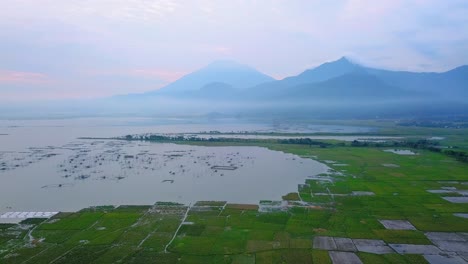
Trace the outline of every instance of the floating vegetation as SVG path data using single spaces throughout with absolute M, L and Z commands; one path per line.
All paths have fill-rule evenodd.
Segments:
M 90 175 L 80 175 L 76 177 L 75 178 L 75 179 L 80 180 L 84 180 L 90 178 Z
M 71 187 L 75 184 L 69 183 L 60 183 L 58 184 L 53 184 L 45 185 L 41 188 L 47 188 L 45 189 L 52 188 L 58 188 Z
M 166 180 L 168 179 L 164 180 L 163 179 L 162 183 L 169 182 L 170 183 L 174 183 L 174 180 Z
M 43 160 L 51 158 L 60 154 L 53 151 L 59 148 L 51 147 L 46 148 L 29 148 L 29 151 L 0 151 L 0 171 L 5 171 L 14 170 L 20 168 L 24 168 Z
M 216 170 L 235 170 L 239 167 L 231 166 L 223 166 L 215 165 L 217 166 L 212 166 L 211 169 Z

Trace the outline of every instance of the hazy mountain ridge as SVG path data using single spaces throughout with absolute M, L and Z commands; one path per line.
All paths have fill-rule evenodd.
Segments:
M 284 81 L 288 81 L 292 84 L 313 83 L 317 82 L 321 82 L 350 73 L 355 72 L 362 72 L 364 69 L 359 65 L 351 62 L 345 57 L 341 57 L 339 60 L 331 62 L 327 62 L 315 68 L 309 69 L 296 76 L 285 78 Z
M 236 62 L 224 60 L 225 61 L 216 61 L 201 69 L 186 75 L 181 78 L 158 90 L 145 93 L 150 95 L 159 94 L 169 94 L 197 90 L 211 83 L 224 83 L 239 89 L 251 87 L 264 82 L 274 81 L 275 79 L 252 68 L 246 65 L 240 64 Z
M 420 99 L 439 98 L 441 97 L 459 99 L 460 96 L 464 97 L 468 96 L 468 66 L 462 66 L 446 72 L 438 73 L 392 71 L 367 67 L 356 64 L 343 57 L 336 61 L 323 64 L 315 68 L 307 70 L 297 76 L 289 77 L 277 82 L 266 84 L 262 84 L 252 89 L 264 92 L 269 90 L 265 88 L 271 87 L 270 92 L 277 93 L 284 95 L 288 93 L 296 94 L 298 99 L 304 95 L 320 97 L 324 96 L 331 100 L 333 93 L 339 100 L 355 98 L 359 100 L 359 95 L 363 98 L 368 98 L 383 99 L 399 97 L 417 97 Z M 287 98 L 294 98 L 292 95 Z M 277 90 L 283 90 L 281 93 Z
M 392 71 L 367 67 L 354 63 L 344 57 L 336 61 L 326 63 L 297 75 L 280 80 L 273 80 L 247 66 L 236 63 L 215 63 L 183 77 L 162 89 L 146 93 L 115 97 L 96 101 L 99 108 L 109 112 L 104 106 L 131 114 L 186 115 L 215 112 L 230 115 L 253 116 L 301 116 L 357 118 L 383 116 L 393 117 L 434 116 L 468 116 L 467 84 L 468 66 L 462 66 L 443 73 L 423 73 L 399 71 Z M 242 88 L 238 83 L 246 76 L 258 76 L 254 85 Z
M 230 61 L 218 61 L 190 74 L 159 90 L 145 94 L 148 95 L 178 97 L 188 99 L 219 99 L 228 101 L 245 100 L 281 101 L 286 99 L 291 101 L 308 99 L 347 100 L 366 100 L 371 98 L 375 100 L 384 100 L 396 98 L 416 98 L 420 99 L 441 98 L 459 99 L 468 95 L 468 66 L 462 66 L 443 73 L 422 72 L 394 71 L 366 67 L 352 62 L 343 56 L 338 61 L 328 62 L 311 69 L 306 70 L 297 76 L 293 76 L 280 80 L 275 80 L 247 66 Z M 249 82 L 257 84 L 245 87 Z
M 322 82 L 303 84 L 291 88 L 291 93 L 297 96 L 302 96 L 330 98 L 353 99 L 353 100 L 361 98 L 365 99 L 370 98 L 378 99 L 381 98 L 392 98 L 402 96 L 412 96 L 412 93 L 387 84 L 383 81 L 375 76 L 364 72 L 350 72 L 327 80 Z
M 438 73 L 432 72 L 421 72 L 395 71 L 391 71 L 369 68 L 365 68 L 369 73 L 373 74 L 383 80 L 388 84 L 400 87 L 409 90 L 433 93 L 447 98 L 447 95 L 456 97 L 461 96 L 468 96 L 468 66 L 461 66 L 445 72 Z
M 345 74 L 358 71 L 362 71 L 361 67 L 357 65 L 352 63 L 344 57 L 343 57 L 337 61 L 325 63 L 315 68 L 306 70 L 297 76 L 293 76 L 287 77 L 281 80 L 271 82 L 263 83 L 251 88 L 258 93 L 273 93 L 278 92 L 282 94 L 281 90 L 287 89 L 294 86 L 319 82 L 322 82 L 335 77 Z

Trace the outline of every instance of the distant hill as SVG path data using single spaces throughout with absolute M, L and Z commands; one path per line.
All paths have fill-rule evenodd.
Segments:
M 286 82 L 290 85 L 294 85 L 308 83 L 322 82 L 330 79 L 344 75 L 349 73 L 358 72 L 364 72 L 363 67 L 350 61 L 345 57 L 338 59 L 340 60 L 325 63 L 315 68 L 306 70 L 300 74 L 296 76 L 286 78 L 281 81 Z
M 267 92 L 264 86 L 254 87 L 245 91 L 243 98 L 247 98 L 251 100 L 257 100 L 261 98 L 271 101 L 289 100 L 287 101 L 319 100 L 324 99 L 328 100 L 343 101 L 351 100 L 356 102 L 357 101 L 372 99 L 373 100 L 384 100 L 398 98 L 416 96 L 421 94 L 411 91 L 407 91 L 400 88 L 389 85 L 377 77 L 364 71 L 354 71 L 323 81 L 317 82 L 303 83 L 298 85 L 286 86 L 281 87 L 277 86 Z
M 270 93 L 291 87 L 303 84 L 313 83 L 325 81 L 329 79 L 353 72 L 359 72 L 365 70 L 360 66 L 351 62 L 347 58 L 343 57 L 336 61 L 332 62 L 328 62 L 321 65 L 315 68 L 306 70 L 300 74 L 296 76 L 288 77 L 282 80 L 260 84 L 253 88 L 260 92 Z
M 188 91 L 198 90 L 211 83 L 223 83 L 229 85 L 234 88 L 240 89 L 255 86 L 261 83 L 273 81 L 275 80 L 273 78 L 258 71 L 248 66 L 232 61 L 225 60 L 221 61 L 216 61 L 201 69 L 186 75 L 172 83 L 158 90 L 146 93 L 149 94 L 176 94 Z
M 149 105 L 158 109 L 158 113 L 171 108 L 185 114 L 190 106 L 197 111 L 216 112 L 221 113 L 225 110 L 233 112 L 241 111 L 248 116 L 250 109 L 255 109 L 257 114 L 262 113 L 266 115 L 277 112 L 293 114 L 304 113 L 320 116 L 334 115 L 339 116 L 376 116 L 380 115 L 397 116 L 451 115 L 468 114 L 468 66 L 462 66 L 449 71 L 440 73 L 426 72 L 393 71 L 362 66 L 343 57 L 335 61 L 328 62 L 294 76 L 280 80 L 276 80 L 247 66 L 230 61 L 217 61 L 199 70 L 187 75 L 159 90 L 147 93 L 122 96 L 114 99 L 114 105 L 134 104 L 140 108 Z
M 398 98 L 402 96 L 410 96 L 413 94 L 396 87 L 390 86 L 375 76 L 364 72 L 351 72 L 322 82 L 305 84 L 299 85 L 291 88 L 290 91 L 292 97 L 300 97 L 336 99 L 350 100 L 369 99 L 379 99 Z
M 298 75 L 276 80 L 248 66 L 231 61 L 216 61 L 201 69 L 189 74 L 170 84 L 158 90 L 146 93 L 138 96 L 168 96 L 176 98 L 193 99 L 251 100 L 302 100 L 306 98 L 315 98 L 326 97 L 328 101 L 334 99 L 339 100 L 375 98 L 374 100 L 402 97 L 414 97 L 419 99 L 449 99 L 458 100 L 468 97 L 468 66 L 462 66 L 443 73 L 423 72 L 394 71 L 365 67 L 351 61 L 344 56 L 336 61 L 328 62 L 311 69 L 306 70 Z
M 336 61 L 325 63 L 315 68 L 307 70 L 296 76 L 289 77 L 282 80 L 264 83 L 248 89 L 248 98 L 257 99 L 275 99 L 301 100 L 305 98 L 323 98 L 340 100 L 374 98 L 374 100 L 404 97 L 414 97 L 420 99 L 460 99 L 460 97 L 468 97 L 468 66 L 464 66 L 442 73 L 422 73 L 398 71 L 393 71 L 364 67 L 343 57 Z
M 424 92 L 435 94 L 444 98 L 456 97 L 463 96 L 468 97 L 468 66 L 462 66 L 449 71 L 440 73 L 426 72 L 419 73 L 403 71 L 392 71 L 370 68 L 365 68 L 366 71 L 376 76 L 391 85 L 408 90 Z

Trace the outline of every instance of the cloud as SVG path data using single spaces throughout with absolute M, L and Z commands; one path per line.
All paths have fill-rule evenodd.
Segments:
M 15 0 L 4 4 L 0 14 L 6 19 L 13 19 L 13 22 L 21 20 L 18 16 L 36 21 L 53 19 L 70 22 L 75 21 L 83 21 L 90 18 L 117 20 L 137 20 L 148 21 L 157 19 L 165 16 L 175 11 L 182 3 L 178 1 L 168 0 L 99 0 L 95 1 L 83 0 L 69 0 L 65 1 L 51 0 Z
M 41 73 L 16 71 L 4 70 L 0 70 L 0 83 L 12 83 L 33 84 L 41 84 L 50 83 L 51 79 L 46 75 Z
M 83 74 L 91 76 L 124 76 L 140 78 L 151 79 L 162 81 L 166 82 L 166 83 L 174 81 L 178 79 L 189 72 L 182 71 L 173 71 L 164 69 L 144 68 L 138 68 L 136 69 L 119 69 L 97 70 L 87 70 L 83 71 Z

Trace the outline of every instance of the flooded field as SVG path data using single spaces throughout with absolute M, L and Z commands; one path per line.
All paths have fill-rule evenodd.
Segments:
M 41 125 L 26 122 L 20 126 L 2 126 L 0 132 L 7 135 L 0 136 L 0 212 L 11 211 L 74 211 L 91 205 L 151 204 L 157 201 L 170 201 L 186 203 L 201 200 L 222 200 L 238 203 L 256 203 L 260 200 L 268 199 L 277 200 L 287 193 L 297 191 L 297 185 L 304 183 L 305 179 L 328 171 L 329 167 L 311 159 L 304 159 L 294 155 L 258 147 L 204 147 L 117 140 L 78 140 L 78 136 L 117 136 L 144 131 L 167 132 L 169 126 L 153 127 L 78 125 L 74 126 L 66 123 L 61 125 Z M 207 127 L 198 127 L 201 131 Z
M 388 149 L 383 151 L 388 152 L 400 155 L 414 155 L 418 154 L 410 150 L 402 149 Z

